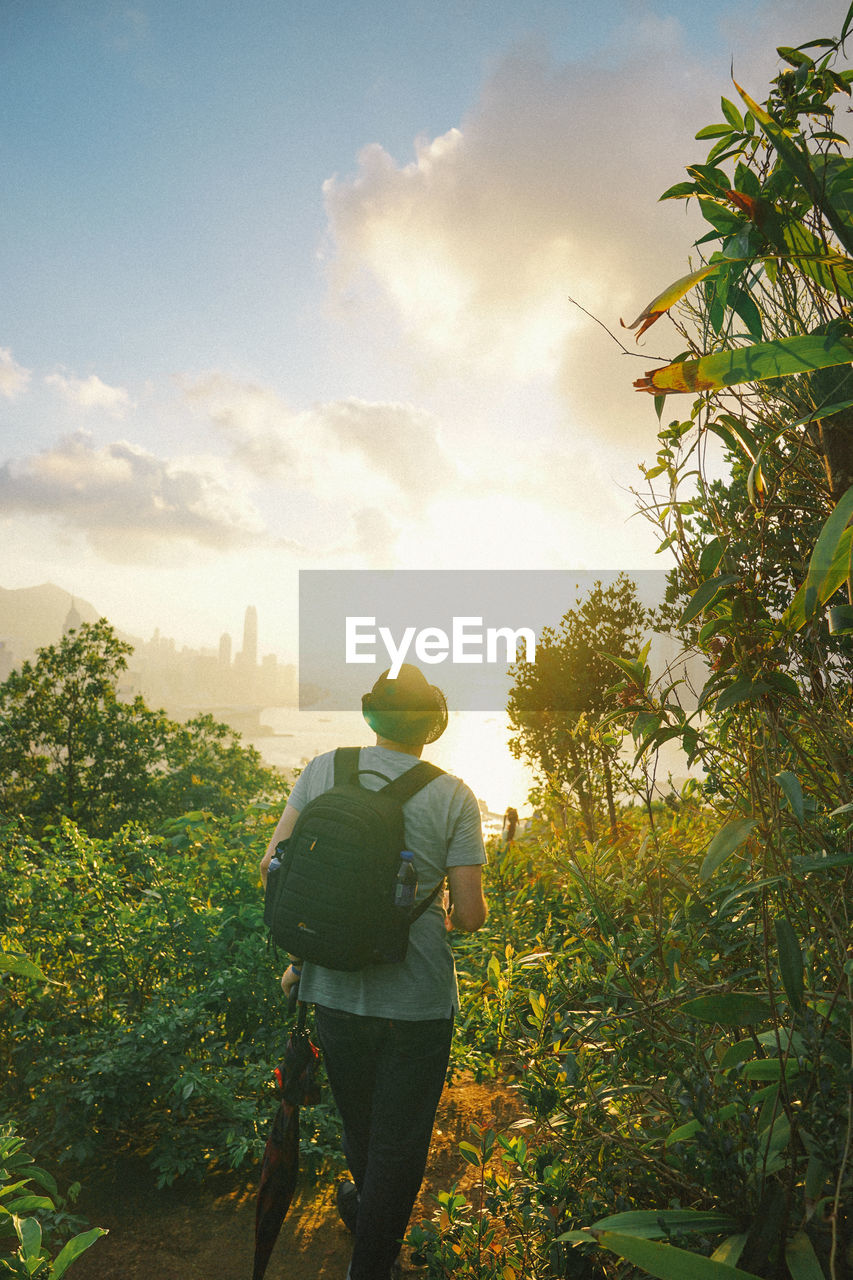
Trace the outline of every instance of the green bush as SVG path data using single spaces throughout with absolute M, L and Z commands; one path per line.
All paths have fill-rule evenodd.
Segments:
M 257 864 L 277 814 L 263 805 L 229 818 L 196 813 L 170 823 L 157 834 L 130 826 L 105 839 L 88 835 L 68 821 L 36 840 L 19 824 L 6 830 L 0 881 L 1 928 L 7 950 L 26 949 L 54 981 L 28 993 L 25 1007 L 12 977 L 0 989 L 0 1027 L 3 1112 L 39 1137 L 39 1151 L 78 1164 L 109 1161 L 122 1151 L 145 1154 L 161 1185 L 187 1173 L 198 1177 L 211 1162 L 235 1167 L 261 1155 L 276 1104 L 272 1073 L 282 1055 L 289 1028 L 275 965 L 267 951 Z M 315 1173 L 337 1157 L 337 1123 L 329 1100 L 305 1113 L 303 1165 Z

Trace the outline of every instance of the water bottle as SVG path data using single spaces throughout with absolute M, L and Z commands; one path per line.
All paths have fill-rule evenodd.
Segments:
M 264 900 L 264 924 L 269 928 L 273 927 L 277 899 L 280 887 L 278 883 L 282 870 L 282 856 L 285 851 L 285 842 L 280 842 L 276 847 L 273 857 L 268 865 L 266 886 Z
M 414 856 L 411 851 L 405 850 L 400 854 L 401 861 L 396 880 L 394 904 L 398 908 L 409 910 L 414 906 L 417 892 L 418 882 L 413 860 Z

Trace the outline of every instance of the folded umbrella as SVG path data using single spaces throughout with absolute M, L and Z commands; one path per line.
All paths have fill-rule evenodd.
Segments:
M 299 1134 L 299 1107 L 319 1101 L 318 1077 L 319 1051 L 312 1043 L 305 1025 L 306 1005 L 300 1003 L 297 1023 L 288 1040 L 284 1058 L 274 1071 L 280 1102 L 267 1142 L 262 1164 L 256 1209 L 254 1266 L 252 1280 L 262 1280 L 274 1245 L 295 1192 L 298 1168 Z

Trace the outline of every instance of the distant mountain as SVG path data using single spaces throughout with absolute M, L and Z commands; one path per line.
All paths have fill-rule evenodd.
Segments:
M 40 647 L 56 643 L 62 636 L 64 623 L 73 605 L 80 622 L 96 622 L 100 615 L 90 603 L 75 596 L 53 584 L 48 583 L 35 587 L 12 589 L 0 588 L 0 640 L 8 644 L 17 658 L 29 657 Z

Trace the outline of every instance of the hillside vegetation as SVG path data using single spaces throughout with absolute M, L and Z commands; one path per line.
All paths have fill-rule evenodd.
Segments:
M 455 939 L 464 1002 L 453 1069 L 515 1082 L 530 1118 L 505 1132 L 478 1125 L 460 1150 L 478 1176 L 478 1193 L 441 1192 L 433 1221 L 411 1227 L 428 1275 L 524 1280 L 660 1277 L 664 1280 L 840 1280 L 853 1274 L 853 958 L 850 917 L 853 858 L 853 582 L 853 163 L 840 132 L 853 78 L 840 64 L 853 8 L 840 35 L 778 50 L 785 65 L 763 105 L 737 86 L 706 130 L 711 152 L 665 195 L 697 201 L 708 225 L 693 272 L 663 291 L 634 323 L 640 333 L 668 314 L 684 338 L 683 356 L 639 380 L 658 404 L 658 449 L 638 502 L 674 559 L 667 602 L 655 618 L 640 617 L 624 584 L 567 613 L 535 666 L 518 664 L 510 707 L 517 749 L 540 773 L 537 820 L 506 849 L 493 847 L 487 885 L 492 914 L 482 933 Z M 211 721 L 179 730 L 140 703 L 119 704 L 111 691 L 124 653 L 107 626 L 99 623 L 65 640 L 0 686 L 2 821 L 0 1046 L 5 1134 L 0 1204 L 7 1207 L 8 1275 L 57 1276 L 96 1237 L 68 1219 L 50 1175 L 26 1164 L 25 1149 L 76 1174 L 130 1152 L 145 1157 L 159 1183 L 257 1159 L 271 1108 L 264 1088 L 286 1035 L 274 963 L 266 953 L 256 866 L 285 791 L 253 754 Z M 675 635 L 708 675 L 692 694 L 670 677 L 653 681 L 640 631 L 655 626 Z M 313 1110 L 302 1145 L 308 1167 L 321 1174 L 335 1164 L 336 1124 L 326 1102 Z M 677 741 L 699 776 L 678 794 L 654 784 L 658 748 Z M 718 478 L 705 471 L 711 444 Z

